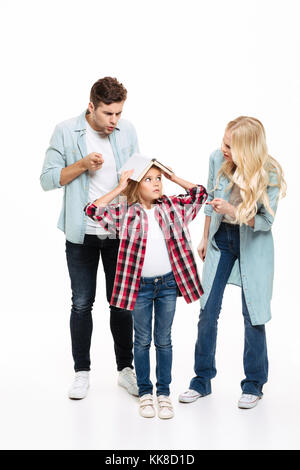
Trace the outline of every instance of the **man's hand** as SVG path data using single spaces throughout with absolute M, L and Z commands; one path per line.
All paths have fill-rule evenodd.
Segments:
M 132 175 L 134 171 L 134 169 L 130 169 L 132 170 L 127 170 L 123 171 L 121 175 L 120 174 L 120 178 L 118 186 L 121 190 L 123 190 L 127 187 L 129 180 Z
M 210 202 L 205 203 L 211 205 L 213 209 L 216 213 L 223 214 L 227 214 L 234 218 L 235 218 L 235 211 L 234 207 L 230 203 L 225 200 L 221 198 L 215 198 Z
M 92 152 L 82 159 L 82 163 L 84 166 L 85 170 L 94 171 L 95 171 L 99 170 L 102 166 L 104 162 L 104 160 L 101 154 L 100 153 Z

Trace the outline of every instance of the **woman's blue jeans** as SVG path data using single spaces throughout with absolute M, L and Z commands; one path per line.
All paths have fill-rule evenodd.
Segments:
M 153 306 L 154 308 L 154 342 L 156 350 L 156 394 L 169 396 L 170 392 L 169 387 L 171 380 L 172 354 L 171 333 L 171 329 L 175 312 L 177 295 L 177 285 L 172 272 L 162 276 L 152 277 L 142 277 L 140 283 L 138 294 L 135 306 L 132 312 L 134 323 L 134 360 L 138 386 L 139 390 L 139 397 L 153 392 L 153 386 L 150 379 L 150 348 L 152 337 L 152 324 Z
M 222 301 L 224 290 L 231 272 L 234 263 L 236 259 L 240 259 L 240 245 L 239 226 L 225 223 L 221 223 L 220 227 L 215 236 L 215 240 L 221 254 L 216 274 L 209 297 L 205 305 L 205 309 L 201 309 L 198 326 L 198 336 L 195 348 L 195 364 L 194 369 L 196 376 L 191 380 L 190 389 L 196 390 L 203 395 L 211 394 L 211 380 L 216 374 L 215 355 L 216 349 L 217 327 Z M 252 326 L 242 288 L 242 311 L 244 319 L 245 334 L 243 363 L 244 367 L 245 379 L 241 381 L 241 386 L 243 393 L 261 396 L 263 384 L 267 382 L 268 372 L 268 362 L 265 329 L 264 325 Z

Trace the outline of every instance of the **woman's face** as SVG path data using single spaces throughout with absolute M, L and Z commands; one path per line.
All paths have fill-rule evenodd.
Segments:
M 155 168 L 151 168 L 142 179 L 139 185 L 139 194 L 142 201 L 151 202 L 159 198 L 162 194 L 162 176 L 161 171 Z
M 226 161 L 232 161 L 231 146 L 231 134 L 230 130 L 226 130 L 224 135 L 221 148 L 223 154 Z

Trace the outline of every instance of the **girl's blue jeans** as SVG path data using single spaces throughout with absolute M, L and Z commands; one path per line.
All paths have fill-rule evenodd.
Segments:
M 172 353 L 171 330 L 176 306 L 177 292 L 177 286 L 172 271 L 162 276 L 152 277 L 142 277 L 140 283 L 139 290 L 135 306 L 132 312 L 134 323 L 134 360 L 138 386 L 139 390 L 139 397 L 153 392 L 153 387 L 150 377 L 150 348 L 152 337 L 152 326 L 153 308 L 154 310 L 154 341 L 156 352 L 156 395 L 170 395 L 169 386 L 171 382 Z
M 240 245 L 239 226 L 225 223 L 221 223 L 220 227 L 215 236 L 215 240 L 221 254 L 216 274 L 209 297 L 205 305 L 205 309 L 201 309 L 198 326 L 198 335 L 195 350 L 195 362 L 194 369 L 196 376 L 191 380 L 190 389 L 196 390 L 203 395 L 211 394 L 211 380 L 216 374 L 216 369 L 215 358 L 218 320 L 221 309 L 222 300 L 225 287 L 235 261 L 240 258 Z M 242 288 L 242 311 L 244 319 L 245 332 L 243 361 L 245 377 L 241 383 L 242 392 L 246 394 L 251 394 L 261 396 L 263 385 L 267 382 L 268 372 L 268 362 L 265 329 L 264 325 L 252 326 Z M 233 324 L 232 329 L 232 334 L 237 334 Z

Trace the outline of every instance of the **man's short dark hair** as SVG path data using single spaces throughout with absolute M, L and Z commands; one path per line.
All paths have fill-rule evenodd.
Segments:
M 127 91 L 123 85 L 115 78 L 109 77 L 105 77 L 95 82 L 91 89 L 90 96 L 90 100 L 94 105 L 96 110 L 99 105 L 102 102 L 108 105 L 115 102 L 121 102 L 126 100 L 127 95 Z

